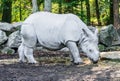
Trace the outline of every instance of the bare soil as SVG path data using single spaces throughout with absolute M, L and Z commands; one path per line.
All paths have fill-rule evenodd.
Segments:
M 18 62 L 18 54 L 11 55 L 1 54 L 0 55 L 0 81 L 120 81 L 120 61 L 118 60 L 100 60 L 98 64 L 92 64 L 86 57 L 82 57 L 84 61 L 84 64 L 78 65 L 73 65 L 70 61 L 69 57 L 68 52 L 62 52 L 44 51 L 36 51 L 34 56 L 35 56 L 38 62 L 38 64 L 19 63 Z

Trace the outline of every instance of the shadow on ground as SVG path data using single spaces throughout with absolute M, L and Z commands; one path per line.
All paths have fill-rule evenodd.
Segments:
M 7 57 L 4 59 L 0 59 L 0 81 L 119 81 L 120 79 L 120 63 L 116 62 L 112 62 L 107 60 L 103 61 L 101 61 L 97 64 L 92 64 L 85 58 L 84 60 L 85 64 L 81 65 L 72 65 L 70 62 L 69 57 L 51 57 L 46 57 L 36 58 L 39 62 L 39 64 L 33 64 L 21 63 L 23 64 L 16 62 L 18 61 L 18 57 L 16 55 L 15 58 L 11 58 L 7 59 Z M 57 62 L 56 60 L 57 58 Z

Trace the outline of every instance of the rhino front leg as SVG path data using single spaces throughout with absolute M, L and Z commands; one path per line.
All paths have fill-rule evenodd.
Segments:
M 72 55 L 70 56 L 73 56 L 74 62 L 74 64 L 78 64 L 83 63 L 82 59 L 80 57 L 78 48 L 75 42 L 71 41 L 68 41 L 67 43 L 67 47 L 68 47 Z
M 38 62 L 34 59 L 33 54 L 33 48 L 32 48 L 25 46 L 24 49 L 24 53 L 27 58 L 29 64 L 30 63 L 36 63 Z
M 74 59 L 72 54 L 70 52 L 69 58 L 70 56 L 70 61 L 73 62 L 74 62 Z

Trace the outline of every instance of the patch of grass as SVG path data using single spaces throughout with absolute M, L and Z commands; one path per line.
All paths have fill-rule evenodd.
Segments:
M 43 64 L 43 63 L 48 64 L 51 63 L 49 64 L 54 63 L 52 64 L 60 63 L 69 64 L 70 62 L 70 58 L 68 57 L 39 57 L 41 58 L 37 58 L 37 60 L 38 62 Z
M 100 60 L 104 60 L 108 62 L 113 62 L 120 63 L 120 59 L 111 59 L 107 58 L 103 58 Z
M 105 66 L 109 67 L 107 66 L 114 67 L 120 67 L 120 59 L 111 59 L 113 60 L 109 59 L 101 59 L 99 62 L 99 66 Z

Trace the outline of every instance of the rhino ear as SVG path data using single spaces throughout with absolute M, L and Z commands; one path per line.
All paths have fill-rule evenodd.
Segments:
M 98 43 L 98 29 L 96 28 L 94 33 L 96 42 Z
M 84 30 L 86 29 L 82 29 L 84 33 L 88 38 L 89 36 L 89 34 Z
M 96 27 L 94 35 L 95 34 L 97 37 L 98 35 L 98 29 Z

